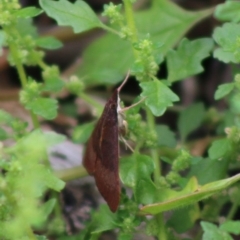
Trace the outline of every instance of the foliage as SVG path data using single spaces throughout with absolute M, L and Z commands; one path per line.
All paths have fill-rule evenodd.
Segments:
M 205 71 L 203 61 L 210 56 L 225 64 L 236 65 L 240 63 L 240 33 L 239 16 L 240 2 L 230 1 L 219 5 L 214 9 L 193 12 L 184 10 L 169 0 L 153 1 L 151 6 L 143 10 L 134 12 L 131 0 L 123 0 L 123 4 L 116 5 L 112 3 L 105 5 L 102 15 L 108 18 L 108 22 L 104 24 L 86 2 L 79 0 L 72 2 L 65 0 L 39 0 L 40 9 L 33 7 L 21 8 L 17 0 L 1 0 L 0 5 L 0 46 L 9 49 L 8 61 L 10 65 L 16 68 L 22 87 L 18 100 L 30 113 L 33 127 L 30 132 L 26 123 L 4 111 L 0 110 L 0 193 L 0 239 L 48 239 L 53 232 L 58 239 L 98 239 L 103 232 L 118 229 L 118 239 L 132 239 L 144 221 L 144 232 L 159 239 L 181 239 L 181 233 L 185 233 L 197 226 L 197 221 L 201 221 L 197 234 L 190 239 L 197 239 L 201 234 L 203 239 L 234 239 L 233 235 L 240 235 L 239 221 L 234 218 L 238 209 L 240 196 L 239 189 L 240 174 L 232 175 L 232 170 L 239 171 L 240 114 L 240 80 L 238 70 L 234 73 L 233 81 L 219 85 L 214 96 L 215 100 L 225 100 L 227 107 L 224 111 L 210 108 L 201 102 L 196 102 L 188 106 L 180 106 L 180 98 L 173 90 L 174 82 L 180 82 Z M 92 220 L 85 223 L 85 229 L 76 236 L 67 236 L 55 193 L 62 190 L 65 183 L 56 177 L 50 166 L 47 153 L 50 147 L 64 140 L 62 135 L 40 130 L 39 116 L 49 121 L 57 117 L 59 104 L 55 94 L 63 90 L 67 90 L 93 105 L 99 116 L 103 107 L 86 93 L 87 87 L 103 85 L 109 86 L 120 82 L 129 68 L 138 82 L 141 92 L 139 96 L 145 98 L 142 104 L 126 113 L 130 133 L 126 136 L 135 142 L 135 151 L 120 160 L 120 177 L 124 186 L 131 189 L 131 195 L 126 194 L 126 189 L 122 188 L 121 205 L 116 213 L 112 213 L 106 205 L 102 205 L 91 213 Z M 59 26 L 71 26 L 76 34 L 96 28 L 104 29 L 107 33 L 89 45 L 83 53 L 83 63 L 74 76 L 65 81 L 61 77 L 59 67 L 47 65 L 44 61 L 45 50 L 51 50 L 61 48 L 62 44 L 56 37 L 39 37 L 32 20 L 44 12 L 55 20 Z M 185 37 L 186 32 L 197 23 L 212 15 L 224 23 L 215 28 L 211 37 L 190 40 Z M 214 137 L 210 137 L 208 149 L 198 157 L 191 153 L 192 135 L 203 128 L 213 128 Z M 94 127 L 94 122 L 82 124 L 75 128 L 72 135 L 73 141 L 85 144 Z M 169 109 L 178 113 L 176 133 L 166 125 L 155 124 L 155 118 L 161 116 Z M 34 79 L 26 74 L 24 66 L 38 66 L 41 70 L 41 79 Z M 158 79 L 158 72 L 164 61 L 168 72 L 164 79 Z M 164 215 L 165 211 L 173 211 L 165 223 Z M 46 191 L 50 191 L 51 199 L 43 201 Z M 226 211 L 225 205 L 230 205 L 223 222 L 219 220 Z M 145 119 L 140 114 L 140 108 L 144 113 Z M 11 139 L 11 146 L 6 144 Z

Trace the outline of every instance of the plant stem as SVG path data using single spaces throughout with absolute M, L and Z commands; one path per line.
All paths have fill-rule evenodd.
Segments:
M 119 36 L 120 38 L 121 34 L 119 32 L 112 28 L 104 24 L 102 24 L 102 28 L 107 31 Z
M 32 229 L 30 227 L 28 228 L 27 229 L 27 234 L 30 240 L 36 240 L 36 238 L 33 232 L 32 233 Z
M 160 162 L 158 157 L 158 153 L 156 149 L 154 148 L 153 147 L 150 151 L 152 159 L 153 159 L 154 165 L 154 180 L 157 184 L 159 182 L 161 175 L 161 167 Z M 148 127 L 150 132 L 155 132 L 155 123 L 154 118 L 151 112 L 148 108 L 146 108 L 147 120 Z
M 14 60 L 16 64 L 16 68 L 18 72 L 22 87 L 25 88 L 27 84 L 27 77 L 25 71 L 17 53 L 17 50 L 15 45 L 11 43 L 9 43 L 9 47 Z M 40 127 L 39 122 L 36 115 L 31 111 L 30 112 L 30 113 L 32 120 L 33 125 L 35 129 L 39 128 Z M 5 31 L 10 35 L 12 34 L 6 30 Z
M 156 149 L 154 148 L 153 147 L 150 151 L 154 164 L 154 181 L 155 183 L 159 183 L 161 175 L 161 167 L 160 162 L 158 157 L 158 153 Z M 158 237 L 159 240 L 167 240 L 167 234 L 165 226 L 163 213 L 160 213 L 155 216 L 159 226 Z M 148 127 L 150 132 L 155 132 L 155 124 L 154 117 L 150 110 L 147 108 L 146 107 L 147 121 Z
M 161 214 L 157 214 L 155 217 L 158 223 L 159 228 L 158 231 L 158 236 L 157 236 L 159 240 L 167 240 L 168 238 L 165 227 L 164 218 L 163 213 L 159 213 Z
M 103 106 L 96 101 L 94 100 L 86 94 L 82 92 L 79 94 L 79 97 L 86 101 L 88 103 L 93 106 L 97 109 L 97 115 L 100 116 L 102 112 L 103 108 Z
M 130 38 L 132 45 L 138 41 L 138 37 L 137 30 L 135 24 L 132 6 L 130 0 L 123 0 L 124 5 L 125 9 L 125 14 L 127 23 L 129 30 L 131 33 Z M 156 149 L 151 149 L 150 152 L 155 166 L 154 169 L 154 180 L 156 184 L 160 181 L 161 173 L 161 167 L 160 162 L 158 157 L 158 153 Z M 159 226 L 158 237 L 159 240 L 167 240 L 167 233 L 165 227 L 163 214 L 161 213 L 155 216 Z M 154 117 L 148 108 L 146 108 L 147 120 L 148 127 L 150 132 L 155 132 L 155 122 Z M 137 50 L 132 47 L 134 53 L 135 59 L 137 59 L 139 54 Z
M 77 167 L 75 167 L 67 169 L 55 171 L 54 174 L 59 178 L 64 181 L 69 181 L 80 178 L 81 177 L 87 176 L 88 174 L 85 169 L 81 166 Z
M 138 37 L 137 30 L 135 23 L 133 11 L 132 5 L 130 1 L 131 0 L 123 0 L 125 10 L 125 14 L 128 28 L 131 33 L 130 36 L 130 38 L 132 45 L 138 41 Z M 133 48 L 133 53 L 134 51 L 135 59 L 138 55 L 138 51 L 137 50 Z
M 227 216 L 226 220 L 232 220 L 234 216 L 235 215 L 238 208 L 238 206 L 239 204 L 235 202 L 235 204 L 234 202 Z

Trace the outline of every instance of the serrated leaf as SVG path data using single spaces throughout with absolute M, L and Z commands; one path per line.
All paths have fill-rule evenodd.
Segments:
M 49 16 L 55 19 L 60 26 L 71 26 L 76 34 L 77 33 L 78 33 L 89 30 L 96 27 L 102 27 L 103 24 L 101 22 L 93 11 L 86 2 L 82 1 L 83 0 L 78 0 L 74 3 L 72 3 L 66 0 L 53 1 L 49 0 L 40 0 L 40 5 Z
M 79 126 L 77 126 L 77 127 L 73 129 L 72 137 L 74 142 L 81 143 L 86 143 L 90 136 L 94 128 L 95 124 L 96 123 L 93 122 L 89 123 L 83 124 Z
M 44 167 L 40 168 L 39 167 L 39 172 L 41 172 L 42 183 L 44 183 L 47 187 L 59 192 L 60 191 L 65 187 L 65 182 L 58 178 L 48 169 Z
M 194 130 L 198 128 L 201 124 L 204 118 L 205 113 L 205 109 L 203 104 L 201 103 L 195 103 L 184 110 L 180 113 L 177 125 L 182 139 L 184 141 L 189 134 Z
M 240 234 L 240 221 L 236 221 L 228 220 L 227 221 L 221 224 L 220 229 L 233 234 L 238 235 Z
M 223 84 L 219 85 L 217 91 L 215 92 L 214 99 L 217 100 L 218 100 L 224 97 L 230 93 L 234 88 L 235 84 L 233 83 L 225 83 L 227 84 Z
M 26 7 L 24 8 L 23 8 L 19 10 L 16 11 L 15 16 L 21 18 L 31 18 L 39 15 L 44 11 L 40 9 L 35 7 Z
M 48 98 L 44 98 L 40 97 L 42 98 L 38 98 L 26 104 L 26 108 L 30 110 L 37 115 L 39 115 L 49 120 L 53 119 L 57 116 L 57 112 L 58 104 L 57 100 Z
M 156 127 L 156 131 L 158 139 L 158 146 L 165 146 L 173 148 L 175 148 L 175 147 L 177 143 L 174 132 L 171 131 L 168 126 L 164 125 L 157 125 Z
M 214 50 L 213 56 L 215 56 L 213 57 L 225 63 L 227 63 L 236 62 L 236 58 L 235 57 L 232 53 L 232 52 L 229 51 L 229 52 L 226 51 L 221 48 L 216 48 L 218 49 Z
M 211 240 L 209 239 L 216 240 L 220 239 L 229 240 L 233 240 L 233 238 L 227 233 L 217 228 L 217 226 L 211 223 L 206 222 L 202 221 L 201 224 L 202 227 L 204 232 L 203 237 L 202 239 L 205 240 Z
M 208 151 L 209 157 L 212 159 L 219 159 L 223 157 L 223 156 L 231 151 L 231 144 L 229 140 L 229 139 L 226 138 L 224 139 L 215 140 L 212 144 Z
M 194 75 L 203 71 L 203 68 L 201 64 L 201 61 L 205 58 L 209 56 L 209 54 L 213 47 L 213 43 L 212 39 L 208 38 L 202 38 L 204 39 L 199 39 L 192 41 L 186 40 L 188 39 L 183 39 L 180 43 L 177 50 L 170 50 L 167 54 L 168 77 L 168 80 L 172 82 L 179 80 L 182 80 L 187 77 Z
M 226 63 L 230 62 L 237 63 L 240 61 L 239 52 L 239 45 L 238 43 L 240 35 L 240 25 L 235 23 L 225 23 L 222 27 L 218 27 L 214 30 L 213 37 L 220 47 L 214 51 L 214 57 Z
M 120 176 L 123 183 L 133 189 L 135 197 L 138 203 L 145 203 L 143 204 L 151 203 L 155 200 L 156 196 L 156 188 L 154 184 L 151 179 L 151 175 L 154 169 L 152 159 L 147 156 L 143 155 L 139 155 L 135 154 L 130 157 L 121 159 L 120 164 Z
M 174 102 L 179 100 L 179 98 L 176 94 L 172 92 L 170 88 L 169 88 L 164 84 L 162 82 L 155 79 L 156 80 L 154 80 L 150 82 L 146 82 L 140 83 L 140 85 L 143 90 L 141 94 L 142 97 L 147 97 L 145 101 L 145 103 L 150 109 L 155 116 L 161 116 L 165 111 L 167 107 L 172 106 Z
M 228 1 L 222 4 L 218 4 L 215 10 L 214 15 L 216 18 L 222 21 L 227 21 L 238 22 L 240 21 L 240 17 L 239 13 L 240 9 L 240 2 L 236 1 Z
M 164 54 L 180 40 L 185 33 L 197 22 L 212 14 L 213 9 L 195 12 L 185 11 L 172 2 L 170 1 L 153 1 L 153 2 L 150 8 L 134 13 L 136 23 L 139 34 L 142 38 L 148 36 L 155 46 L 162 42 L 164 47 L 155 51 L 153 55 L 158 56 Z M 80 78 L 85 77 L 86 81 L 85 83 L 89 85 L 95 85 L 101 83 L 114 84 L 120 81 L 126 73 L 134 64 L 134 59 L 131 44 L 115 35 L 111 34 L 107 34 L 94 42 L 86 49 L 83 55 L 83 62 L 77 73 Z M 109 53 L 117 53 L 110 56 Z M 159 22 L 163 23 L 165 24 L 159 24 Z
M 46 49 L 57 49 L 62 47 L 63 46 L 62 42 L 55 38 L 50 36 L 46 37 L 43 37 L 36 39 L 36 45 L 39 47 Z
M 193 204 L 212 195 L 217 192 L 221 191 L 226 188 L 240 180 L 240 174 L 238 174 L 233 177 L 209 183 L 205 185 L 201 186 L 197 184 L 196 178 L 191 178 L 185 188 L 181 191 L 175 191 L 168 189 L 162 189 L 159 198 L 164 199 L 160 202 L 144 206 L 140 210 L 140 214 L 157 214 L 161 212 L 168 211 L 177 208 Z
M 93 229 L 92 233 L 99 233 L 110 230 L 114 229 L 117 227 L 116 222 L 116 214 L 113 214 L 109 209 L 107 205 L 101 205 L 98 212 L 95 212 L 92 218 L 92 229 Z

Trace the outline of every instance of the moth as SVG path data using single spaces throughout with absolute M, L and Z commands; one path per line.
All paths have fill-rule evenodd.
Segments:
M 119 92 L 126 82 L 128 78 L 128 75 L 121 85 L 114 91 L 112 95 L 108 100 L 105 106 L 102 114 L 96 125 L 94 130 L 87 144 L 87 145 L 83 161 L 83 165 L 84 165 L 89 174 L 94 176 L 97 187 L 100 193 L 103 197 L 107 203 L 111 211 L 114 212 L 117 210 L 120 200 L 120 191 L 119 168 L 119 138 L 121 135 L 121 133 L 125 131 L 123 116 L 123 110 L 120 106 Z

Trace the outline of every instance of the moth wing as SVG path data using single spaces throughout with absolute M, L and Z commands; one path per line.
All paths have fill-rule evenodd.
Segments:
M 98 139 L 100 138 L 100 134 L 101 132 L 99 128 L 101 125 L 102 119 L 100 118 L 89 140 L 87 144 L 87 146 L 85 150 L 85 154 L 83 160 L 83 164 L 84 166 L 87 170 L 89 174 L 94 175 L 96 168 L 96 164 L 98 156 L 97 155 L 98 150 L 99 152 Z
M 118 133 L 117 114 L 110 113 L 114 109 L 110 109 L 109 115 L 103 123 L 101 136 L 105 136 L 100 140 L 100 148 L 101 156 L 97 157 L 96 166 L 97 170 L 94 175 L 95 177 L 97 186 L 101 194 L 104 198 L 113 212 L 117 210 L 119 203 L 120 199 L 119 166 L 119 152 Z
M 108 101 L 106 105 L 102 115 L 98 122 L 88 143 L 83 163 L 87 170 L 91 174 L 95 177 L 96 184 L 101 194 L 110 207 L 111 211 L 115 212 L 118 207 L 120 199 L 120 192 L 119 169 L 118 165 L 119 157 L 118 129 L 117 102 L 117 93 L 116 91 Z

